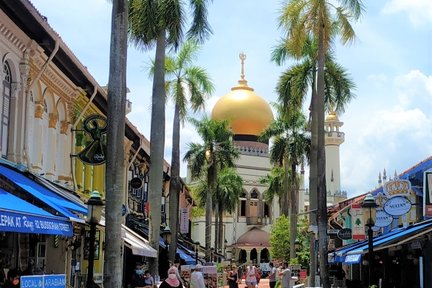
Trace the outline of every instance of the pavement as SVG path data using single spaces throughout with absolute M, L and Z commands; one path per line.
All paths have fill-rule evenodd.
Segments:
M 269 285 L 269 279 L 261 279 L 258 285 L 258 288 L 267 288 L 271 287 Z M 239 288 L 243 288 L 247 287 L 247 286 L 244 279 L 242 279 L 242 282 L 238 284 Z M 224 288 L 228 288 L 230 286 L 226 285 L 225 284 Z

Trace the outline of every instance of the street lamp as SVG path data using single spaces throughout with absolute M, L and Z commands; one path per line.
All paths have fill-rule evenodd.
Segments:
M 93 276 L 94 270 L 95 245 L 96 227 L 100 220 L 102 212 L 102 208 L 103 204 L 104 204 L 98 191 L 93 191 L 90 196 L 89 200 L 87 202 L 88 209 L 87 214 L 87 221 L 90 225 L 89 245 L 88 266 L 88 272 L 86 284 L 86 288 L 93 288 L 94 286 Z
M 372 228 L 375 224 L 373 219 L 372 216 L 372 212 L 376 210 L 377 205 L 375 201 L 375 199 L 371 193 L 368 193 L 365 198 L 363 202 L 362 207 L 366 212 L 369 212 L 369 216 L 366 225 L 368 228 L 368 255 L 369 267 L 368 265 L 369 271 L 369 286 L 373 285 L 372 284 L 372 277 L 374 272 L 373 270 L 374 266 L 373 260 L 374 262 L 373 251 L 373 232 Z
M 200 242 L 199 241 L 195 241 L 197 242 L 194 242 L 195 246 L 195 261 L 197 265 L 198 263 L 198 251 L 200 246 Z
M 299 239 L 296 238 L 294 244 L 294 248 L 296 252 L 300 250 L 301 246 L 301 241 L 300 243 Z
M 166 250 L 168 256 L 169 254 L 169 246 L 171 243 L 171 232 L 169 226 L 167 225 L 162 231 L 161 233 L 164 240 L 165 246 L 166 244 Z

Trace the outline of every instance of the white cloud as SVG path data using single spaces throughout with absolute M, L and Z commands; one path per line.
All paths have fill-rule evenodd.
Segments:
M 432 22 L 432 1 L 428 0 L 394 0 L 387 2 L 382 11 L 382 12 L 386 14 L 390 14 L 402 12 L 403 13 L 407 13 L 410 21 L 415 27 L 421 26 L 426 25 L 424 26 L 429 26 Z

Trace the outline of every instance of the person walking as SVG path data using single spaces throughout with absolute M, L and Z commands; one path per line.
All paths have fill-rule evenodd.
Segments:
M 269 264 L 270 270 L 268 277 L 269 281 L 269 284 L 270 288 L 275 288 L 277 280 L 277 270 L 273 263 L 274 262 L 270 262 Z
M 190 288 L 205 288 L 205 283 L 202 271 L 202 266 L 201 264 L 197 264 L 194 268 L 190 278 Z
M 182 288 L 183 286 L 181 282 L 179 280 L 177 276 L 177 269 L 175 266 L 171 266 L 168 271 L 168 277 L 160 284 L 159 288 Z
M 232 268 L 228 273 L 227 277 L 229 288 L 238 288 L 238 270 L 236 265 L 232 265 Z
M 247 268 L 246 273 L 246 284 L 248 288 L 256 288 L 257 283 L 256 274 L 255 268 L 254 265 L 250 264 Z
M 288 267 L 288 265 L 285 261 L 283 264 L 283 269 L 280 276 L 281 276 L 281 288 L 291 288 L 291 271 Z

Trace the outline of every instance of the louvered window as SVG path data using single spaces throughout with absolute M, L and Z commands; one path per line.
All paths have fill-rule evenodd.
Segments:
M 3 82 L 3 88 L 0 106 L 1 108 L 1 113 L 0 136 L 0 141 L 1 157 L 5 158 L 7 157 L 8 141 L 9 117 L 10 106 L 11 92 L 12 77 L 10 67 L 6 61 L 3 65 L 3 73 L 4 77 Z

